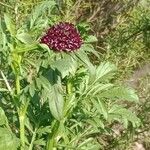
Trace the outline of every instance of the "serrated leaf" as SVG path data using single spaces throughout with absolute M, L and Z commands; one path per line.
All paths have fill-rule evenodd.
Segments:
M 115 87 L 111 89 L 109 89 L 109 91 L 102 92 L 100 95 L 100 97 L 110 98 L 112 99 L 127 100 L 133 102 L 139 102 L 139 99 L 137 95 L 133 89 L 124 87 Z
M 119 115 L 123 118 L 121 119 L 123 123 L 124 121 L 125 128 L 127 125 L 127 124 L 126 120 L 130 121 L 132 123 L 133 127 L 136 127 L 140 125 L 140 120 L 133 112 L 128 109 L 122 107 L 118 105 L 113 105 L 111 109 L 109 111 L 110 114 L 114 114 Z

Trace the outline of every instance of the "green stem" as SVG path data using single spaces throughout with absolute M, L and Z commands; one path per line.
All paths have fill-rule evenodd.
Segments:
M 72 92 L 72 85 L 69 79 L 68 78 L 66 86 L 66 90 L 67 94 L 71 94 Z
M 20 92 L 20 82 L 19 75 L 16 75 L 16 90 L 17 96 Z
M 56 141 L 57 143 L 56 138 L 57 136 L 59 131 L 60 123 L 60 122 L 55 120 L 53 123 L 52 128 L 52 134 L 49 134 L 47 145 L 47 146 L 46 150 L 55 150 L 56 148 Z
M 37 127 L 34 132 L 33 133 L 33 134 L 30 145 L 29 144 L 29 149 L 27 150 L 32 150 L 33 148 L 33 142 L 35 141 L 37 129 Z
M 24 127 L 25 116 L 23 114 L 19 116 L 20 128 L 20 134 L 21 146 L 21 150 L 24 150 L 25 148 L 25 125 Z
M 20 149 L 23 150 L 25 150 L 25 117 L 26 111 L 28 104 L 26 104 L 24 108 L 20 107 L 21 108 L 18 108 L 19 121 L 20 125 L 20 137 L 21 145 Z M 19 74 L 17 74 L 16 77 L 16 91 L 17 97 L 19 95 L 21 90 L 20 83 Z
M 19 108 L 18 113 L 19 117 L 20 129 L 20 134 L 21 146 L 21 150 L 24 150 L 25 146 L 25 129 L 24 124 L 25 118 L 24 113 L 23 113 L 21 108 Z M 16 76 L 16 94 L 19 95 L 21 90 L 20 89 L 20 81 L 18 73 Z

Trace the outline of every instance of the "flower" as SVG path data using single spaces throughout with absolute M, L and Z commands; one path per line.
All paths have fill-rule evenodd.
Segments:
M 46 34 L 42 37 L 40 42 L 45 44 L 48 45 L 49 48 L 60 52 L 60 51 L 71 52 L 76 50 L 80 48 L 82 43 L 82 40 L 80 35 L 78 31 L 75 26 L 71 23 L 65 22 L 61 22 L 49 28 Z

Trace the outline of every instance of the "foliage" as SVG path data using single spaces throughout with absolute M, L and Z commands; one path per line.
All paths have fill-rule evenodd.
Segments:
M 65 19 L 72 20 L 67 17 L 68 13 L 61 18 L 58 14 L 60 13 L 57 7 L 57 3 L 53 0 L 40 2 L 31 12 L 31 14 L 26 14 L 25 17 L 19 20 L 17 18 L 17 14 L 10 13 L 6 13 L 1 17 L 0 24 L 0 74 L 0 92 L 0 121 L 0 149 L 10 149 L 17 150 L 18 148 L 22 150 L 27 149 L 45 149 L 49 150 L 58 149 L 67 149 L 69 150 L 74 149 L 78 150 L 91 149 L 97 150 L 103 147 L 103 143 L 97 140 L 98 136 L 102 134 L 112 134 L 113 130 L 109 126 L 116 122 L 123 124 L 125 128 L 132 127 L 137 128 L 140 124 L 140 120 L 132 111 L 125 106 L 126 103 L 138 103 L 138 97 L 133 89 L 117 84 L 113 82 L 114 76 L 116 72 L 116 66 L 106 61 L 96 65 L 91 62 L 88 56 L 92 54 L 99 56 L 90 43 L 97 41 L 96 37 L 88 34 L 88 25 L 83 24 L 83 23 L 76 25 L 84 41 L 82 47 L 75 52 L 71 53 L 56 53 L 45 45 L 38 42 L 43 33 L 42 32 L 50 26 Z

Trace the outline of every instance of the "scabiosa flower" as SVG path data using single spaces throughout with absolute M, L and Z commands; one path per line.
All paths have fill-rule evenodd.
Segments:
M 65 22 L 61 22 L 49 28 L 47 32 L 41 39 L 41 43 L 47 44 L 49 48 L 60 52 L 60 51 L 71 52 L 76 50 L 80 48 L 82 43 L 82 40 L 80 35 L 78 31 L 72 23 Z

